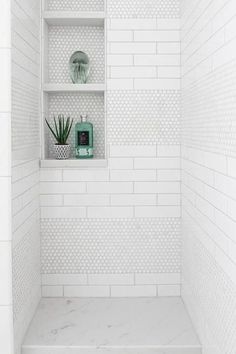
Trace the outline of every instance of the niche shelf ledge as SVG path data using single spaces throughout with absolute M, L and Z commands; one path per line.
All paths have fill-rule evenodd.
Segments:
M 54 92 L 104 92 L 105 90 L 105 84 L 44 84 L 43 87 L 43 91 L 47 93 Z
M 105 12 L 83 12 L 63 11 L 44 11 L 43 14 L 43 18 L 47 23 L 48 25 L 57 26 L 96 26 L 103 27 L 104 25 L 105 16 Z
M 41 168 L 98 168 L 107 167 L 107 160 L 105 159 L 72 159 L 64 160 L 48 159 L 44 159 L 40 161 L 40 164 Z

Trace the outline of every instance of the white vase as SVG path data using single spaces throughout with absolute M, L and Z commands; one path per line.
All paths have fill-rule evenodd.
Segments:
M 70 155 L 70 146 L 69 144 L 63 145 L 55 144 L 54 147 L 55 158 L 61 160 L 65 159 L 69 159 Z

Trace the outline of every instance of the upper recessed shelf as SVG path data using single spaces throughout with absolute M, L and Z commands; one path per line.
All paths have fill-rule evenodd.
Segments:
M 43 89 L 44 92 L 50 92 L 54 93 L 59 92 L 104 92 L 105 90 L 105 84 L 44 84 Z
M 43 18 L 49 25 L 58 26 L 58 25 L 63 26 L 100 26 L 100 27 L 104 26 L 105 14 L 105 12 L 84 12 L 62 11 L 44 11 L 43 14 Z

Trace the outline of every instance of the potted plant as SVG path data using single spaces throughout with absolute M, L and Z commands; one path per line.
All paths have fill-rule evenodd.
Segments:
M 62 115 L 58 115 L 57 120 L 54 115 L 54 128 L 50 125 L 46 118 L 45 120 L 47 125 L 57 142 L 54 146 L 56 159 L 68 159 L 70 155 L 70 145 L 66 143 L 70 134 L 73 122 L 70 117 L 67 117 L 67 119 L 65 119 L 64 115 L 60 114 Z

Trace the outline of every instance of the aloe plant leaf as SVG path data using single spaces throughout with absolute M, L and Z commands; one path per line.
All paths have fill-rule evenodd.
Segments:
M 54 132 L 48 121 L 45 119 L 47 125 L 54 137 L 55 137 L 56 141 L 58 141 L 58 137 L 57 136 Z
M 54 122 L 56 134 L 59 139 L 58 127 L 57 126 L 56 120 L 54 115 Z

